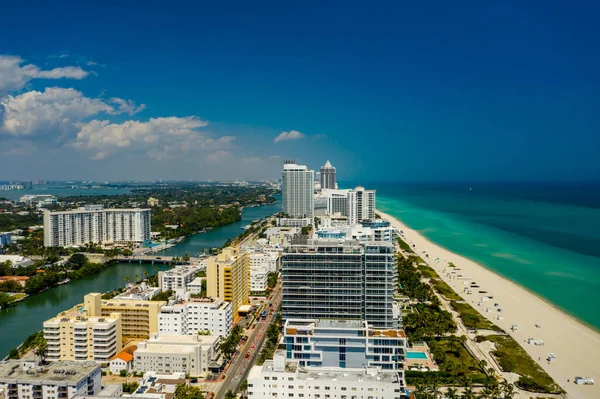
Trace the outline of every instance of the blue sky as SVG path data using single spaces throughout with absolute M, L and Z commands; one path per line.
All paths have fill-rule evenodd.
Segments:
M 3 4 L 0 50 L 0 179 L 251 179 L 279 177 L 282 159 L 291 157 L 316 169 L 329 158 L 342 180 L 588 180 L 600 177 L 600 128 L 600 33 L 596 18 L 600 10 L 594 4 L 558 2 L 437 2 L 344 3 L 228 2 L 218 6 L 209 2 L 138 2 L 94 4 L 87 2 Z

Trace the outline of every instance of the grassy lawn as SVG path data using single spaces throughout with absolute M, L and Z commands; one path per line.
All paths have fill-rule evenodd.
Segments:
M 500 328 L 482 316 L 470 305 L 466 303 L 454 301 L 451 301 L 451 305 L 454 310 L 458 312 L 465 326 L 470 329 L 485 329 L 489 330 L 502 331 Z
M 450 286 L 443 281 L 438 279 L 434 279 L 430 281 L 437 292 L 443 296 L 448 300 L 455 301 L 461 301 L 462 299 Z
M 411 252 L 411 253 L 414 252 L 410 246 L 410 245 L 400 238 L 398 238 L 398 243 L 400 248 L 404 251 Z
M 423 277 L 431 279 L 438 278 L 439 278 L 438 274 L 435 271 L 435 270 L 428 266 L 424 265 L 418 265 L 417 268 L 421 273 Z
M 516 373 L 521 376 L 517 382 L 516 385 L 523 389 L 530 391 L 546 393 L 558 393 L 563 391 L 553 380 L 525 351 L 511 336 L 494 336 L 479 336 L 477 340 L 481 342 L 487 340 L 495 343 L 496 350 L 492 352 L 501 367 L 503 371 Z

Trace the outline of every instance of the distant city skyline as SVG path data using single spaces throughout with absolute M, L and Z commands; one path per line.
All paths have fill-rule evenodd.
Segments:
M 11 3 L 4 5 L 2 24 L 7 36 L 0 51 L 0 180 L 192 180 L 277 179 L 283 159 L 292 158 L 316 171 L 328 159 L 337 169 L 338 181 L 593 180 L 600 174 L 596 151 L 600 146 L 598 100 L 600 57 L 596 50 L 600 35 L 594 16 L 600 11 L 600 5 L 535 4 L 512 1 L 497 3 L 386 4 L 368 12 L 350 5 L 262 5 L 244 3 L 223 5 L 191 4 L 169 10 L 168 19 L 162 3 L 131 4 L 126 7 L 92 4 Z

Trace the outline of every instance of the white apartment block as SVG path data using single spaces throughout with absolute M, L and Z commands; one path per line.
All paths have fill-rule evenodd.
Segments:
M 184 289 L 188 284 L 194 280 L 195 276 L 199 269 L 198 267 L 186 266 L 177 266 L 169 270 L 163 272 L 159 272 L 158 280 L 159 282 L 159 288 L 164 291 L 169 290 Z
M 364 220 L 375 218 L 376 202 L 376 190 L 365 190 L 363 186 L 358 186 L 353 189 L 348 190 L 328 189 L 322 190 L 321 195 L 327 198 L 327 214 L 332 215 L 339 214 L 348 218 L 348 224 L 357 224 Z
M 101 391 L 101 365 L 94 362 L 59 361 L 40 367 L 32 362 L 24 362 L 20 360 L 11 360 L 0 363 L 0 391 L 4 390 L 8 399 L 70 399 L 78 395 L 95 395 Z
M 286 161 L 283 168 L 282 177 L 282 212 L 293 217 L 313 217 L 314 213 L 314 171 L 308 169 L 306 165 L 298 165 L 292 161 Z
M 264 292 L 268 287 L 268 274 L 272 272 L 278 271 L 279 253 L 270 252 L 268 253 L 255 251 L 257 252 L 250 252 L 250 292 Z
M 227 337 L 232 327 L 233 315 L 231 304 L 220 299 L 208 298 L 191 298 L 189 301 L 179 304 L 168 306 L 163 306 L 158 316 L 158 329 L 160 334 L 181 335 L 198 335 L 199 332 L 208 332 L 212 335 L 217 336 Z
M 195 279 L 190 282 L 186 285 L 186 291 L 190 293 L 191 294 L 197 295 L 201 294 L 202 288 L 202 284 L 206 279 L 206 277 L 196 277 Z
M 101 206 L 88 206 L 74 210 L 53 212 L 46 211 L 44 215 L 44 246 L 61 246 L 65 247 L 82 245 L 89 243 L 109 243 L 126 244 L 131 243 L 140 244 L 151 239 L 151 232 L 150 209 L 105 209 Z
M 285 355 L 277 350 L 273 360 L 268 360 L 261 366 L 253 366 L 248 375 L 248 398 L 253 399 L 265 398 L 296 399 L 401 399 L 406 393 L 404 381 L 401 375 L 397 373 L 383 373 L 377 368 L 306 367 L 300 367 L 298 361 L 286 360 Z
M 143 371 L 154 371 L 158 373 L 165 373 L 182 372 L 191 376 L 196 376 L 208 371 L 209 363 L 217 350 L 219 337 L 213 336 L 192 335 L 190 336 L 153 334 L 151 338 L 138 344 L 138 348 L 134 353 L 134 366 L 136 370 Z
M 73 361 L 86 361 L 90 360 L 102 363 L 108 363 L 112 357 L 121 350 L 122 344 L 121 317 L 119 313 L 113 313 L 108 317 L 90 317 L 70 315 L 61 315 L 43 322 L 44 337 L 47 342 L 46 359 L 50 361 L 68 360 Z

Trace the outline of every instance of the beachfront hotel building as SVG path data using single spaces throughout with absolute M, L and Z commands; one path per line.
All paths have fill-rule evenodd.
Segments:
M 151 239 L 150 209 L 105 209 L 100 205 L 92 205 L 68 211 L 44 212 L 44 246 L 61 246 L 65 247 L 83 245 L 89 243 L 140 244 Z
M 196 334 L 191 336 L 153 334 L 149 340 L 138 343 L 136 351 L 134 353 L 134 368 L 139 371 L 153 371 L 159 373 L 168 373 L 181 372 L 191 376 L 196 376 L 209 371 L 209 364 L 218 349 L 219 336 L 205 336 Z
M 400 328 L 400 314 L 393 304 L 393 300 L 396 278 L 395 247 L 392 242 L 359 242 L 350 240 L 328 239 L 309 239 L 289 246 L 284 253 L 282 261 L 283 287 L 283 297 L 282 306 L 284 319 L 329 319 L 364 320 L 376 328 Z
M 403 329 L 373 329 L 366 321 L 356 320 L 310 319 L 289 319 L 285 321 L 283 342 L 286 347 L 286 358 L 299 361 L 300 366 L 354 368 L 377 367 L 384 371 L 390 371 L 402 373 L 404 366 L 407 339 Z
M 327 214 L 332 215 L 339 214 L 348 218 L 348 224 L 356 224 L 366 220 L 374 219 L 376 211 L 376 190 L 366 190 L 363 186 L 358 186 L 353 189 L 346 189 L 342 190 L 334 189 L 326 189 L 321 191 L 321 196 L 326 198 L 327 206 Z
M 276 351 L 273 360 L 268 360 L 261 366 L 253 366 L 248 375 L 248 398 L 290 398 L 309 399 L 316 398 L 339 399 L 377 398 L 398 399 L 405 397 L 406 391 L 404 379 L 401 373 L 384 372 L 374 367 L 349 368 L 333 367 L 311 367 L 301 366 L 300 361 L 286 359 L 282 351 Z
M 212 335 L 218 336 L 227 337 L 232 327 L 233 319 L 233 314 L 231 304 L 220 299 L 216 298 L 190 298 L 188 301 L 170 306 L 163 306 L 158 316 L 158 328 L 160 334 L 183 335 L 197 335 L 201 332 L 208 332 Z
M 233 319 L 237 317 L 240 306 L 248 304 L 249 288 L 249 257 L 247 251 L 242 251 L 237 247 L 228 247 L 215 257 L 208 258 L 206 263 L 207 283 L 207 297 L 219 298 L 230 303 L 232 308 Z
M 153 301 L 126 299 L 111 299 L 103 300 L 100 293 L 89 293 L 84 298 L 84 310 L 89 317 L 108 317 L 114 313 L 120 313 L 122 337 L 124 343 L 130 340 L 145 339 L 149 338 L 152 333 L 158 332 L 158 315 L 161 308 L 167 303 L 163 301 Z
M 324 189 L 336 189 L 336 168 L 332 166 L 328 160 L 320 169 L 320 186 L 321 190 Z
M 113 356 L 122 349 L 122 335 L 120 313 L 112 313 L 107 317 L 87 317 L 72 311 L 66 311 L 53 318 L 43 322 L 43 329 L 44 337 L 47 343 L 46 360 L 51 361 L 94 361 L 107 364 Z
M 98 394 L 101 390 L 101 365 L 95 362 L 58 361 L 42 367 L 38 366 L 33 362 L 29 362 L 21 360 L 11 360 L 0 362 L 0 391 L 4 391 L 7 399 L 70 399 L 76 396 L 89 396 Z
M 313 217 L 314 213 L 314 171 L 307 168 L 307 165 L 298 165 L 293 161 L 286 161 L 283 166 L 282 179 L 282 212 L 292 217 Z
M 268 273 L 277 272 L 279 260 L 279 253 L 272 252 L 270 253 L 259 251 L 250 251 L 249 255 L 250 279 L 250 292 L 258 293 L 266 291 L 268 287 Z

